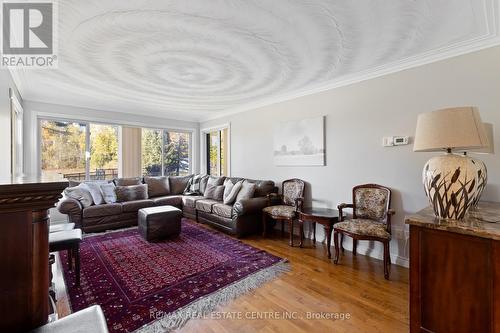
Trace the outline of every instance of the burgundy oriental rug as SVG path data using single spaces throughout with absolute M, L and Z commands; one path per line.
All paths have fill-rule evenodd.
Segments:
M 74 312 L 95 304 L 101 304 L 110 332 L 165 332 L 179 328 L 191 318 L 206 315 L 222 304 L 260 286 L 264 282 L 269 281 L 289 268 L 285 260 L 243 243 L 226 235 L 203 227 L 187 219 L 183 219 L 180 238 L 154 243 L 150 243 L 141 238 L 136 228 L 88 236 L 81 242 L 81 284 L 78 288 L 73 285 L 74 272 L 68 270 L 66 251 L 60 253 L 71 308 Z

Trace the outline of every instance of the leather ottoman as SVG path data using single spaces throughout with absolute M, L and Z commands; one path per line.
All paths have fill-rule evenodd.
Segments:
M 138 211 L 138 228 L 139 232 L 144 239 L 148 241 L 155 241 L 178 236 L 181 230 L 181 225 L 182 211 L 176 207 L 170 206 L 158 206 L 154 207 L 143 208 Z

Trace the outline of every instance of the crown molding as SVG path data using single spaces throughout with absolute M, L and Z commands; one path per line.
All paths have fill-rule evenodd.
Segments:
M 217 114 L 200 119 L 200 122 L 204 122 L 218 119 L 239 113 L 260 108 L 282 102 L 346 86 L 406 70 L 474 52 L 500 45 L 500 37 L 496 36 L 493 38 L 481 38 L 468 45 L 452 46 L 424 53 L 418 56 L 407 58 L 403 60 L 391 63 L 354 74 L 340 77 L 327 83 L 310 88 L 300 90 L 251 103 L 223 111 Z

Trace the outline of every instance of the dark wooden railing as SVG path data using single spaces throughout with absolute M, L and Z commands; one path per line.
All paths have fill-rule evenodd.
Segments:
M 108 180 L 113 179 L 118 177 L 118 169 L 94 169 L 96 170 L 90 172 L 89 174 L 90 180 Z M 86 176 L 85 172 L 81 172 L 77 173 L 71 173 L 63 174 L 63 178 L 70 180 L 75 180 L 77 181 L 86 180 Z

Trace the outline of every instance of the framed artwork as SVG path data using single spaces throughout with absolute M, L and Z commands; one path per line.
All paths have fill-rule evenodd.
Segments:
M 275 126 L 273 147 L 274 155 L 274 164 L 277 166 L 325 166 L 325 132 L 324 134 L 325 119 L 324 115 L 319 117 L 304 119 L 296 121 L 284 122 L 279 123 Z

